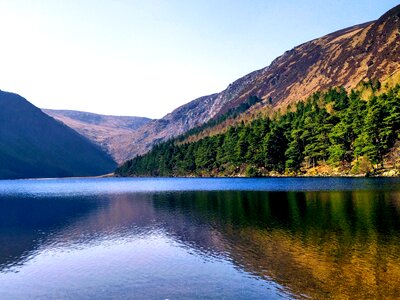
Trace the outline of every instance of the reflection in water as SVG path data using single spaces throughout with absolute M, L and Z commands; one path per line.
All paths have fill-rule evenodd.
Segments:
M 295 295 L 305 294 L 317 298 L 327 297 L 374 298 L 394 298 L 400 294 L 400 193 L 346 192 L 266 193 L 250 193 L 233 192 L 229 193 L 193 193 L 189 202 L 188 195 L 175 195 L 163 196 L 167 201 L 159 201 L 185 214 L 194 214 L 202 216 L 207 222 L 213 224 L 224 238 L 226 251 L 235 263 L 246 270 L 264 278 L 269 278 L 288 288 Z
M 117 296 L 132 296 L 132 290 L 122 286 L 124 282 L 139 290 L 148 285 L 150 293 L 134 294 L 143 297 L 166 297 L 167 286 L 174 282 L 175 297 L 232 297 L 253 298 L 281 296 L 323 298 L 394 298 L 400 294 L 400 193 L 395 191 L 319 192 L 257 192 L 212 191 L 208 192 L 180 192 L 134 193 L 72 197 L 1 197 L 0 203 L 0 297 L 2 283 L 12 288 L 28 277 L 25 268 L 34 273 L 35 267 L 41 272 L 60 275 L 53 257 L 62 256 L 66 266 L 73 266 L 74 277 L 60 277 L 75 286 L 80 295 L 94 296 L 93 290 L 103 285 L 105 293 L 113 292 Z M 96 274 L 97 283 L 80 290 L 79 282 L 89 270 Z M 193 282 L 205 283 L 192 287 Z

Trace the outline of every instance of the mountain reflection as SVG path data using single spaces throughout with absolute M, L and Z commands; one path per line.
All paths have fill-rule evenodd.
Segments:
M 133 193 L 90 197 L 4 198 L 0 199 L 0 272 L 5 272 L 13 266 L 23 263 L 41 249 L 51 247 L 66 247 L 76 244 L 83 247 L 104 240 L 116 240 L 134 236 L 144 238 L 154 232 L 160 232 L 177 241 L 192 251 L 197 251 L 206 257 L 211 255 L 228 259 L 240 268 L 263 279 L 272 280 L 285 287 L 288 293 L 301 297 L 308 296 L 315 298 L 393 298 L 400 294 L 400 196 L 398 192 L 238 192 L 222 191 L 218 192 Z
M 180 211 L 184 214 L 213 225 L 224 239 L 224 249 L 235 263 L 246 270 L 265 278 L 270 278 L 289 289 L 294 294 L 303 294 L 318 298 L 324 297 L 379 298 L 392 298 L 400 295 L 400 198 L 398 193 L 376 193 L 370 192 L 318 192 L 290 193 L 242 192 L 220 192 L 192 193 L 176 195 L 157 195 L 159 206 L 169 210 Z

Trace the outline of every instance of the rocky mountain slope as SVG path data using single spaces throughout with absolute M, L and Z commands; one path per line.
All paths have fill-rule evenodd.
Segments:
M 209 109 L 215 101 L 218 94 L 212 94 L 214 95 L 203 96 L 180 107 L 160 119 L 154 120 L 143 126 L 129 136 L 122 137 L 118 142 L 125 151 L 118 162 L 122 162 L 135 156 L 147 152 L 154 144 L 165 140 L 169 138 L 180 134 L 192 128 L 202 124 L 210 119 L 210 111 Z
M 85 176 L 102 175 L 114 170 L 116 163 L 98 147 L 72 129 L 48 116 L 39 109 L 17 94 L 0 91 L 0 178 L 27 178 L 50 177 Z
M 264 99 L 271 97 L 274 105 L 288 104 L 294 101 L 303 100 L 314 92 L 336 86 L 343 86 L 348 90 L 354 88 L 363 80 L 379 80 L 383 82 L 399 74 L 400 68 L 400 6 L 397 6 L 376 21 L 363 24 L 344 29 L 303 44 L 294 48 L 275 60 L 270 66 L 260 70 L 256 79 L 243 87 L 239 96 L 230 103 L 230 105 L 243 101 L 249 94 L 254 94 Z
M 241 104 L 250 96 L 256 96 L 264 100 L 254 108 L 261 111 L 268 105 L 276 109 L 306 98 L 317 91 L 321 91 L 336 86 L 343 86 L 348 90 L 355 88 L 362 80 L 379 80 L 383 83 L 391 84 L 399 81 L 400 75 L 400 4 L 375 21 L 355 26 L 332 33 L 320 38 L 307 42 L 288 51 L 273 61 L 269 66 L 251 73 L 230 84 L 223 92 L 199 98 L 175 110 L 161 119 L 150 122 L 122 142 L 126 152 L 121 158 L 130 158 L 148 151 L 156 143 L 178 135 L 211 119 L 226 112 L 230 109 Z
M 79 133 L 87 138 L 94 143 L 98 145 L 116 161 L 121 163 L 126 157 L 124 155 L 125 151 L 124 140 L 130 140 L 130 137 L 137 129 L 151 121 L 151 119 L 142 117 L 120 116 L 103 115 L 85 112 L 68 110 L 60 110 L 42 109 L 43 112 L 67 125 L 75 130 Z

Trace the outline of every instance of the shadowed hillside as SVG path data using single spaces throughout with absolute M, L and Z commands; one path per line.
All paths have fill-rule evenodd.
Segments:
M 70 128 L 48 116 L 39 109 L 17 94 L 0 91 L 0 178 L 27 178 L 50 177 L 89 176 L 105 174 L 111 172 L 115 166 L 115 162 L 99 148 Z

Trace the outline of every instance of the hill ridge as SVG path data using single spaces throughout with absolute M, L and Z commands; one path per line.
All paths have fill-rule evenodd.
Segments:
M 48 116 L 21 96 L 15 93 L 0 91 L 0 178 L 6 178 L 10 179 L 23 178 L 87 176 L 101 175 L 111 172 L 115 166 L 115 162 L 98 147 L 72 129 Z
M 198 98 L 176 109 L 161 119 L 153 121 L 141 128 L 131 136 L 130 142 L 126 144 L 125 158 L 131 158 L 139 154 L 143 154 L 150 150 L 154 144 L 179 135 L 192 128 L 200 125 L 238 106 L 252 96 L 257 96 L 264 101 L 255 108 L 260 112 L 271 106 L 276 110 L 305 99 L 317 91 L 323 91 L 335 86 L 344 86 L 347 91 L 354 88 L 364 80 L 379 80 L 392 86 L 400 80 L 400 36 L 399 5 L 389 11 L 376 20 L 344 28 L 301 44 L 285 52 L 274 60 L 267 66 L 249 73 L 229 84 L 227 88 L 219 93 Z

